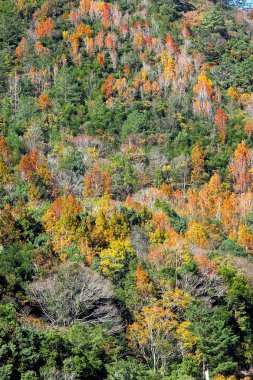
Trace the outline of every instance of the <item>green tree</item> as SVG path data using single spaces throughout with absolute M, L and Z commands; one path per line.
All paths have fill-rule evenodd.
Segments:
M 214 313 L 210 307 L 202 303 L 197 303 L 189 308 L 187 315 L 187 317 L 191 323 L 191 330 L 197 338 L 197 350 L 201 356 L 202 360 L 209 369 L 212 375 L 220 373 L 229 374 L 233 374 L 238 365 L 235 357 L 235 352 L 238 341 L 238 337 L 234 333 L 229 325 L 229 316 L 223 310 L 218 308 Z

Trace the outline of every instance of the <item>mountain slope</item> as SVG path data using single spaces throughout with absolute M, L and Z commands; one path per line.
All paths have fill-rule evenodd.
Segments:
M 253 96 L 252 56 L 253 12 L 245 4 L 196 0 L 122 1 L 0 0 L 0 154 L 0 294 L 1 326 L 0 379 L 132 379 L 201 380 L 207 370 L 212 380 L 250 379 L 252 374 L 253 310 L 253 295 L 250 271 L 253 251 Z

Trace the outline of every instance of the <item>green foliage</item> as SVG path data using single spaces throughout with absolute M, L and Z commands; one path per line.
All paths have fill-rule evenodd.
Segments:
M 233 353 L 235 349 L 238 341 L 238 337 L 234 333 L 228 323 L 229 321 L 219 308 L 215 313 L 209 308 L 202 304 L 192 306 L 189 312 L 189 318 L 192 323 L 192 328 L 198 338 L 197 347 L 202 357 L 208 364 L 212 374 L 222 373 L 227 374 L 234 373 L 238 363 L 234 362 Z
M 230 254 L 234 256 L 247 256 L 245 249 L 234 241 L 235 240 L 228 239 L 223 241 L 219 248 L 220 249 L 222 253 Z
M 0 302 L 0 379 L 7 380 L 139 380 L 201 380 L 204 365 L 209 368 L 212 377 L 218 374 L 238 376 L 252 366 L 253 325 L 252 256 L 253 250 L 252 171 L 252 118 L 253 62 L 251 34 L 252 12 L 247 12 L 248 1 L 169 0 L 93 2 L 90 10 L 89 1 L 39 0 L 0 0 Z M 155 320 L 156 347 L 165 343 L 169 333 L 176 346 L 169 359 L 160 358 L 158 367 L 152 332 L 141 331 L 133 346 L 129 333 L 140 315 Z M 203 150 L 194 158 L 192 153 L 197 142 Z M 170 330 L 162 328 L 170 322 Z
M 128 115 L 127 118 L 122 127 L 121 134 L 121 136 L 123 140 L 130 135 L 137 133 L 139 133 L 145 130 L 145 126 L 147 122 L 147 117 L 145 113 L 139 113 L 138 111 L 134 111 L 134 112 Z
M 186 218 L 182 217 L 179 216 L 176 212 L 176 211 L 171 208 L 169 204 L 163 201 L 158 201 L 158 199 L 155 203 L 155 206 L 160 209 L 167 215 L 169 220 L 176 231 L 180 233 L 181 232 L 185 232 L 187 228 L 187 222 Z
M 127 360 L 120 360 L 112 364 L 107 366 L 108 375 L 106 379 L 109 380 L 116 380 L 114 379 L 123 380 L 136 380 L 147 379 L 147 376 L 149 376 L 149 372 L 145 366 L 139 363 L 135 360 L 133 359 L 127 358 Z
M 10 318 L 11 309 L 1 305 L 1 334 L 0 338 L 1 344 L 0 356 L 1 364 L 0 371 L 1 375 L 1 379 L 11 379 L 20 378 L 28 380 L 40 379 L 51 374 L 61 373 L 67 376 L 73 374 L 79 379 L 98 379 L 103 378 L 106 374 L 106 365 L 120 355 L 121 349 L 116 339 L 111 336 L 104 329 L 97 327 L 88 327 L 81 325 L 74 325 L 66 332 L 59 332 L 55 330 L 40 332 L 24 326 L 9 324 L 9 320 L 13 321 L 13 313 Z M 4 307 L 6 310 L 3 316 Z
M 18 245 L 20 244 L 14 244 L 16 245 L 11 245 L 7 248 L 1 247 L 0 256 L 0 275 L 6 282 L 6 290 L 13 291 L 17 290 L 24 287 L 27 282 L 31 280 L 34 272 L 33 263 L 32 264 L 33 254 L 33 249 L 31 245 L 23 246 Z
M 70 170 L 80 175 L 83 175 L 85 169 L 83 161 L 83 157 L 82 152 L 71 147 L 69 147 L 64 151 L 63 156 L 60 162 L 60 169 Z

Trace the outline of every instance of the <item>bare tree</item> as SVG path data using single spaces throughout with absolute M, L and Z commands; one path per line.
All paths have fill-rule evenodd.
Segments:
M 68 326 L 75 322 L 91 324 L 97 323 L 106 325 L 111 332 L 115 333 L 119 331 L 123 328 L 119 311 L 113 300 L 113 288 L 111 283 L 96 272 L 80 263 L 69 263 L 61 266 L 57 273 L 53 274 L 47 278 L 42 278 L 30 285 L 29 289 L 39 307 L 48 321 L 53 324 Z
M 17 111 L 19 100 L 19 96 L 21 91 L 20 84 L 20 75 L 18 74 L 17 73 L 16 69 L 13 74 L 10 76 L 9 83 L 9 90 L 10 98 L 12 102 L 13 106 L 13 112 L 15 116 Z
M 194 274 L 190 272 L 186 271 L 181 274 L 179 281 L 178 282 L 178 286 L 185 291 L 194 296 L 204 299 L 207 303 L 212 304 L 219 299 L 225 296 L 226 292 L 226 287 L 221 277 L 215 273 L 199 272 L 198 274 Z
M 144 259 L 147 257 L 149 244 L 149 238 L 147 233 L 141 227 L 137 226 L 133 226 L 131 230 L 131 245 L 134 249 L 138 258 L 140 259 Z
M 189 155 L 185 155 L 183 154 L 180 156 L 175 158 L 171 161 L 172 173 L 173 178 L 175 183 L 181 186 L 181 189 L 184 195 L 185 196 L 187 185 L 189 180 L 190 168 L 190 159 Z

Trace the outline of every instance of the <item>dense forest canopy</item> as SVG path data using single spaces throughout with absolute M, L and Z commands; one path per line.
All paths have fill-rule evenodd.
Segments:
M 170 0 L 0 0 L 0 380 L 161 380 L 224 380 L 253 379 L 253 37 L 253 12 L 250 1 Z

